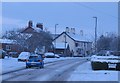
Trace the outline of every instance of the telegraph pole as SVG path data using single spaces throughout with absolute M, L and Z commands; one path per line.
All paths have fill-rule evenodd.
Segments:
M 58 24 L 55 24 L 55 39 L 56 37 L 56 29 Z M 54 53 L 55 55 L 56 43 L 56 39 L 55 42 Z
M 97 17 L 92 17 L 95 18 L 95 53 L 97 53 Z

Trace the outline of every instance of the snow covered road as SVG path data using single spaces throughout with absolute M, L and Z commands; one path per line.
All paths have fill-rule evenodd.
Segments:
M 34 68 L 26 69 L 18 71 L 12 72 L 8 74 L 3 75 L 2 78 L 3 81 L 66 81 L 69 77 L 70 75 L 76 68 L 77 67 L 81 64 L 87 61 L 82 59 L 77 58 L 75 59 L 70 59 L 62 61 L 55 62 L 51 63 L 45 65 L 45 68 L 42 69 L 38 69 Z
M 51 63 L 45 64 L 45 68 L 42 69 L 36 68 L 23 69 L 21 70 L 8 73 L 2 75 L 2 80 L 5 81 L 13 81 L 11 82 L 20 81 L 43 81 L 41 82 L 48 81 L 46 82 L 51 81 L 73 81 L 77 82 L 77 81 L 81 83 L 99 83 L 97 82 L 102 83 L 118 83 L 119 77 L 119 71 L 111 70 L 101 70 L 93 71 L 91 67 L 90 61 L 87 61 L 86 58 L 72 58 L 70 59 L 55 61 Z M 52 59 L 51 61 L 53 61 Z
M 10 72 L 19 71 L 19 70 L 25 69 L 25 66 L 26 66 L 25 62 L 18 62 L 18 59 L 17 58 L 12 58 L 10 57 L 10 58 L 8 58 L 6 57 L 5 59 L 0 59 L 0 65 L 2 66 L 0 67 L 1 69 L 0 69 L 1 71 L 0 74 L 4 75 L 3 74 L 10 73 Z M 46 65 L 47 63 L 52 63 L 52 62 L 61 61 L 62 60 L 74 59 L 78 57 L 60 57 L 60 58 L 46 58 L 44 59 L 44 62 Z M 83 59 L 83 58 L 79 58 L 79 59 Z M 84 59 L 85 59 L 85 58 Z M 86 59 L 87 59 L 87 58 Z

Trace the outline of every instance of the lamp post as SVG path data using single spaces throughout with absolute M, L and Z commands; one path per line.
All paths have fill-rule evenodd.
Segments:
M 95 54 L 97 51 L 97 17 L 92 17 L 95 18 Z
M 56 37 L 56 33 L 57 25 L 59 24 L 55 24 L 55 39 Z M 55 42 L 54 53 L 55 55 L 56 43 L 56 39 Z
M 66 57 L 67 52 L 66 54 L 66 32 L 65 33 L 64 37 L 65 35 L 65 46 L 64 51 L 65 53 L 64 53 Z

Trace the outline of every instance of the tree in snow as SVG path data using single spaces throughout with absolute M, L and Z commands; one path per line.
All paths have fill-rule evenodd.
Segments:
M 118 36 L 118 51 L 120 51 L 120 36 Z
M 3 38 L 11 39 L 12 40 L 16 40 L 14 41 L 24 49 L 21 51 L 26 51 L 27 50 L 31 52 L 33 52 L 37 47 L 39 49 L 43 47 L 44 46 L 46 50 L 46 51 L 50 49 L 51 49 L 53 39 L 52 38 L 51 34 L 43 31 L 37 32 L 33 32 L 28 34 L 26 33 L 21 33 L 21 30 L 17 30 L 19 31 L 11 31 L 7 32 L 4 36 L 3 34 Z
M 106 36 L 102 35 L 100 37 L 97 41 L 97 51 L 99 52 L 101 50 L 107 50 L 118 51 L 116 50 L 120 49 L 119 45 L 120 43 L 120 38 L 118 37 L 114 34 L 110 34 Z
M 44 45 L 45 47 L 46 52 L 47 50 L 51 49 L 52 42 L 53 40 L 50 34 L 43 31 L 42 31 L 38 33 L 37 32 L 33 32 L 31 37 L 27 39 L 27 43 L 29 46 L 27 47 L 31 50 L 30 51 L 37 49 L 35 48 L 41 49 Z
M 18 44 L 22 49 L 20 50 L 22 51 L 26 51 L 28 46 L 27 42 L 26 41 L 29 36 L 30 35 L 25 34 L 21 34 L 21 32 L 19 31 L 14 31 L 14 30 L 6 32 L 5 36 L 4 34 L 2 38 L 11 39 L 9 40 L 14 40 L 14 43 Z

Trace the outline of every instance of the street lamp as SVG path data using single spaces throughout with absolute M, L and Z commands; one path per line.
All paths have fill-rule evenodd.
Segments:
M 55 24 L 55 39 L 56 37 L 56 33 L 57 25 L 59 24 Z M 54 53 L 55 55 L 56 43 L 56 39 L 55 42 Z
M 95 54 L 97 51 L 97 17 L 92 17 L 95 18 Z
M 65 44 L 64 53 L 66 57 L 67 52 L 66 54 L 66 31 L 64 36 L 65 38 Z

